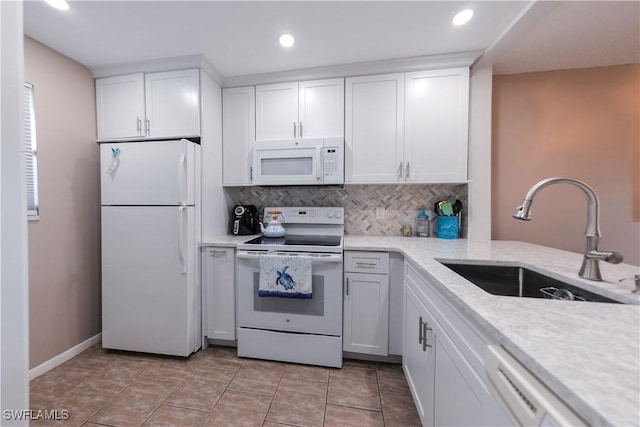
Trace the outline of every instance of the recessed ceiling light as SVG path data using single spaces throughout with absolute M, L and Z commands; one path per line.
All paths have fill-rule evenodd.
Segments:
M 45 0 L 48 4 L 57 9 L 61 10 L 65 10 L 69 9 L 69 5 L 66 0 Z
M 472 17 L 474 13 L 473 10 L 469 9 L 465 9 L 457 13 L 454 17 L 452 21 L 454 25 L 458 26 L 466 24 Z
M 295 40 L 293 36 L 289 34 L 284 34 L 280 36 L 279 41 L 282 46 L 287 47 L 292 47 L 295 42 Z

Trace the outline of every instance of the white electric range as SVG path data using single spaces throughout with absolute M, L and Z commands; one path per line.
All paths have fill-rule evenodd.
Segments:
M 342 367 L 342 306 L 344 209 L 340 207 L 267 207 L 264 211 L 280 210 L 284 218 L 285 237 L 279 238 L 258 237 L 238 245 L 236 255 L 236 277 L 238 316 L 238 356 L 334 367 Z M 259 296 L 260 257 L 267 254 L 277 257 L 312 257 L 312 299 L 303 299 Z

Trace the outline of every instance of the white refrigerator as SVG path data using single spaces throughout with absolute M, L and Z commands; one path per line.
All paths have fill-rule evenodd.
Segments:
M 200 197 L 200 146 L 187 140 L 101 143 L 102 287 L 102 344 L 104 348 L 180 356 L 188 356 L 201 346 L 201 294 L 197 263 L 201 232 Z

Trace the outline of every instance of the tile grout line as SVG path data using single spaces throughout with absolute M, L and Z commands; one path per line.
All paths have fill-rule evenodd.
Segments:
M 234 374 L 232 378 L 230 379 L 228 384 L 225 387 L 220 396 L 216 401 L 206 417 L 205 418 L 200 426 L 201 427 L 205 425 L 211 416 L 216 407 L 220 401 L 223 397 L 225 393 L 229 390 L 229 386 L 233 381 L 242 367 L 244 366 L 244 361 L 242 361 L 242 364 L 236 369 Z M 214 348 L 212 346 L 212 353 Z M 200 365 L 202 362 L 201 360 Z
M 265 422 L 267 422 L 267 418 L 271 409 L 272 406 L 275 399 L 275 396 L 282 380 L 283 375 L 284 375 L 285 368 L 284 366 L 281 375 L 280 373 L 280 378 L 278 379 L 278 383 L 275 390 L 270 403 L 263 420 L 261 424 L 264 425 Z

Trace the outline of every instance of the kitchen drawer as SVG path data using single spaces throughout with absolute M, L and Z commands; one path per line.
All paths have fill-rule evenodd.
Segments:
M 349 251 L 344 252 L 344 272 L 351 272 L 375 274 L 389 274 L 389 254 L 386 252 L 371 252 Z

